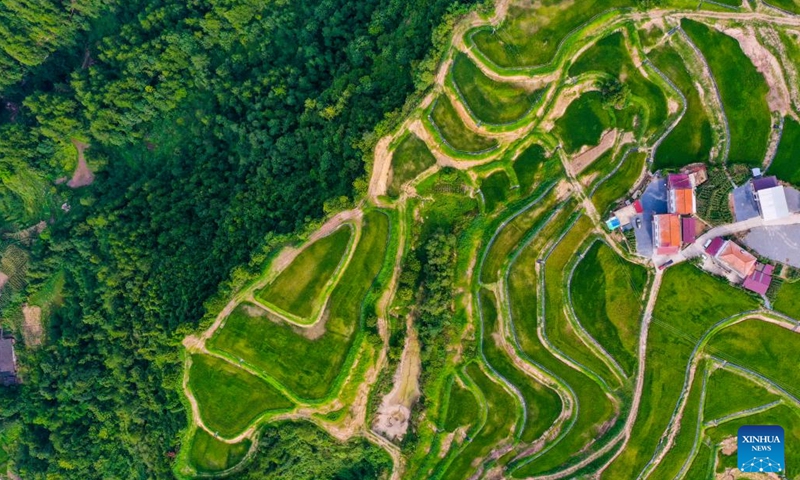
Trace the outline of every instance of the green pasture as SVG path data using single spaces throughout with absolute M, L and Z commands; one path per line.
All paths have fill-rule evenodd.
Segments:
M 800 1 L 796 0 L 764 0 L 764 3 L 783 9 L 795 14 L 800 14 Z
M 444 429 L 449 432 L 453 432 L 457 429 L 463 426 L 471 426 L 477 423 L 478 418 L 478 414 L 480 407 L 473 393 L 468 389 L 463 387 L 457 382 L 454 379 L 451 384 L 448 396 L 448 404 L 447 411 L 444 423 Z
M 508 12 L 500 26 L 494 29 L 484 28 L 476 30 L 472 35 L 472 39 L 483 54 L 498 66 L 510 68 L 541 65 L 550 61 L 558 51 L 559 45 L 569 33 L 589 21 L 595 16 L 614 8 L 635 6 L 635 2 L 630 0 L 584 0 L 578 1 L 544 0 L 536 3 L 523 0 L 517 0 L 510 3 Z
M 59 270 L 52 275 L 40 286 L 38 290 L 29 297 L 28 304 L 38 306 L 42 309 L 42 321 L 44 322 L 56 308 L 62 306 L 63 302 L 63 292 L 66 280 L 65 270 Z M 48 330 L 45 325 L 44 331 Z
M 780 287 L 779 287 L 772 307 L 777 311 L 781 312 L 795 319 L 800 319 L 800 291 L 800 281 L 796 281 L 792 283 L 784 281 Z
M 491 124 L 508 124 L 520 119 L 530 111 L 541 96 L 542 91 L 529 91 L 523 86 L 510 83 L 498 82 L 486 76 L 476 64 L 464 53 L 458 51 L 453 62 L 451 72 L 455 85 L 466 104 L 479 121 Z
M 643 152 L 631 152 L 625 159 L 621 166 L 614 174 L 599 185 L 592 196 L 592 201 L 600 214 L 603 214 L 630 191 L 643 171 L 647 154 Z
M 603 132 L 615 126 L 614 117 L 609 110 L 604 108 L 601 94 L 595 90 L 582 95 L 568 106 L 563 116 L 556 121 L 554 132 L 562 141 L 565 151 L 569 153 L 574 153 L 584 146 L 593 146 L 598 144 Z
M 668 269 L 664 275 L 648 334 L 645 378 L 639 411 L 628 446 L 606 471 L 608 478 L 621 478 L 640 471 L 655 452 L 679 399 L 685 380 L 685 372 L 694 348 L 708 330 L 721 320 L 736 314 L 756 308 L 758 303 L 742 290 L 731 286 L 724 280 L 707 274 L 689 263 L 682 263 Z
M 556 420 L 561 413 L 562 405 L 558 394 L 553 390 L 543 385 L 537 380 L 517 368 L 498 342 L 498 336 L 501 335 L 494 294 L 486 289 L 481 289 L 481 309 L 483 324 L 483 351 L 487 361 L 499 374 L 517 388 L 525 400 L 526 405 L 526 420 L 523 430 L 520 435 L 520 440 L 529 443 L 540 437 Z
M 648 124 L 645 131 L 649 134 L 662 127 L 668 118 L 667 100 L 659 85 L 645 78 L 641 72 L 633 62 L 630 53 L 630 48 L 626 43 L 622 32 L 616 32 L 602 39 L 583 53 L 572 65 L 569 70 L 569 75 L 575 77 L 581 74 L 591 72 L 604 72 L 618 79 L 629 87 L 631 95 L 638 97 L 641 101 L 641 105 L 648 110 Z M 621 121 L 619 127 L 628 130 L 632 130 L 633 125 L 626 125 Z
M 567 424 L 572 426 L 568 431 L 564 430 L 556 447 L 539 455 L 529 462 L 518 462 L 512 473 L 513 478 L 522 478 L 554 470 L 587 454 L 583 449 L 592 442 L 593 446 L 590 450 L 599 448 L 610 436 L 614 429 L 601 433 L 601 427 L 615 416 L 615 408 L 601 387 L 594 381 L 582 373 L 568 366 L 556 357 L 541 343 L 537 334 L 538 314 L 536 260 L 542 255 L 541 246 L 545 239 L 557 236 L 559 231 L 552 231 L 558 224 L 563 231 L 568 220 L 568 215 L 562 215 L 541 232 L 542 242 L 532 242 L 525 247 L 510 267 L 508 282 L 508 300 L 513 319 L 513 326 L 522 351 L 531 361 L 555 375 L 558 380 L 571 387 L 575 393 L 579 407 Z
M 779 179 L 792 184 L 797 187 L 800 187 L 800 124 L 791 117 L 786 117 L 784 123 L 784 127 L 780 143 L 775 157 L 768 170 L 769 174 L 777 176 Z
M 483 137 L 472 131 L 464 124 L 450 100 L 445 94 L 436 98 L 430 117 L 434 125 L 445 141 L 455 150 L 469 154 L 483 152 L 495 148 L 498 144 L 495 140 Z
M 707 391 L 704 408 L 704 418 L 708 421 L 719 419 L 725 416 L 767 404 L 779 399 L 778 395 L 774 394 L 733 370 L 723 368 L 719 368 L 713 371 L 707 384 Z
M 292 403 L 279 391 L 261 379 L 226 361 L 206 355 L 192 355 L 189 374 L 189 387 L 197 401 L 203 423 L 211 430 L 225 437 L 233 437 L 241 433 L 258 417 L 264 412 L 270 410 L 287 410 L 293 407 Z
M 621 258 L 604 242 L 595 242 L 577 266 L 572 277 L 571 290 L 572 306 L 578 319 L 590 335 L 601 344 L 620 365 L 627 375 L 632 375 L 636 367 L 637 360 L 640 319 L 644 304 L 642 297 L 647 283 L 647 270 L 642 266 L 627 262 Z
M 699 444 L 697 453 L 686 473 L 684 477 L 686 479 L 709 479 L 714 478 L 713 470 L 714 471 L 715 453 L 714 449 L 705 440 Z
M 727 438 L 736 437 L 739 427 L 746 425 L 779 425 L 783 427 L 785 432 L 785 445 L 786 477 L 795 480 L 800 479 L 800 451 L 793 445 L 800 445 L 800 409 L 783 404 L 762 412 L 749 416 L 729 421 L 715 427 L 707 428 L 706 433 L 711 442 L 717 445 Z M 716 472 L 721 472 L 724 467 L 734 468 L 736 464 L 736 452 L 729 457 L 720 453 L 719 457 L 721 461 Z
M 390 197 L 398 197 L 401 191 L 402 185 L 412 180 L 436 163 L 436 159 L 430 151 L 426 144 L 413 133 L 407 133 L 402 139 L 393 152 L 392 157 L 392 161 L 391 180 L 386 191 Z
M 708 162 L 711 149 L 714 141 L 712 127 L 708 113 L 705 109 L 694 81 L 682 58 L 675 49 L 664 44 L 649 52 L 648 56 L 656 67 L 673 82 L 686 98 L 686 109 L 683 116 L 678 124 L 663 141 L 659 146 L 654 157 L 653 169 L 672 168 L 678 168 L 693 162 Z
M 745 164 L 749 166 L 761 166 L 766 153 L 767 143 L 772 123 L 766 99 L 769 89 L 765 80 L 742 50 L 737 40 L 703 24 L 684 18 L 680 24 L 706 58 L 718 86 L 730 128 L 730 149 L 728 162 Z
M 796 398 L 800 398 L 800 385 L 797 380 L 797 364 L 785 360 L 800 350 L 800 335 L 790 330 L 774 324 L 753 319 L 750 319 L 727 328 L 715 335 L 706 348 L 707 352 L 740 367 L 744 367 L 768 378 Z
M 707 361 L 701 361 L 698 365 L 693 382 L 691 386 L 681 420 L 680 428 L 672 446 L 661 461 L 647 478 L 655 480 L 673 480 L 677 477 L 687 459 L 691 456 L 696 439 L 702 434 L 703 390 Z
M 481 182 L 481 190 L 485 203 L 485 209 L 487 213 L 493 212 L 499 207 L 504 205 L 507 201 L 511 193 L 510 188 L 510 181 L 507 174 L 502 170 L 497 170 Z
M 544 147 L 537 143 L 529 146 L 516 158 L 513 164 L 513 168 L 517 176 L 520 187 L 520 191 L 524 195 L 530 192 L 534 186 L 543 181 L 547 181 L 553 176 L 561 174 L 561 165 L 557 156 L 548 157 Z
M 557 200 L 555 188 L 551 190 L 534 205 L 508 222 L 497 235 L 486 253 L 481 272 L 481 281 L 485 283 L 491 283 L 496 281 L 501 267 L 507 260 L 512 251 L 519 246 L 519 243 L 527 233 L 533 229 L 541 228 L 554 212 Z
M 486 399 L 488 410 L 487 418 L 483 427 L 476 433 L 472 439 L 458 454 L 445 473 L 443 477 L 449 480 L 468 479 L 474 472 L 473 462 L 486 456 L 503 441 L 511 435 L 516 419 L 517 406 L 515 397 L 510 394 L 499 384 L 486 375 L 477 363 L 472 363 L 465 367 L 465 372 L 469 377 L 483 393 Z
M 563 306 L 569 301 L 566 295 L 566 283 L 568 279 L 570 261 L 575 257 L 578 250 L 591 233 L 592 221 L 588 216 L 582 216 L 554 248 L 547 258 L 545 266 L 545 292 L 546 312 L 545 334 L 553 346 L 601 378 L 612 388 L 618 385 L 619 381 L 603 360 L 584 343 L 570 323 L 563 310 Z
M 240 463 L 247 454 L 250 449 L 252 443 L 248 438 L 236 444 L 231 444 L 223 442 L 215 438 L 202 429 L 198 428 L 195 432 L 191 444 L 191 449 L 189 455 L 189 461 L 198 473 L 205 474 L 211 474 L 223 471 L 231 468 Z
M 276 322 L 264 315 L 250 315 L 251 306 L 241 305 L 226 319 L 224 327 L 219 329 L 208 343 L 211 348 L 225 352 L 235 358 L 240 357 L 274 378 L 300 397 L 308 399 L 320 399 L 329 394 L 348 357 L 362 314 L 362 303 L 383 264 L 386 252 L 389 223 L 387 216 L 379 211 L 371 211 L 364 215 L 362 234 L 351 261 L 343 273 L 342 279 L 333 290 L 325 317 L 324 334 L 313 340 L 303 335 L 297 328 Z
M 303 250 L 272 282 L 256 294 L 258 299 L 268 305 L 272 304 L 283 310 L 302 318 L 310 318 L 325 300 L 321 297 L 324 290 L 332 279 L 335 272 L 343 260 L 353 232 L 351 225 L 345 224 L 329 235 L 316 241 Z

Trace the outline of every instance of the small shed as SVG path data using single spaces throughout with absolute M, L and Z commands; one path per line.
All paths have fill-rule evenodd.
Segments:
M 14 350 L 14 341 L 13 337 L 5 337 L 0 332 L 0 384 L 5 385 L 12 385 L 18 383 L 16 358 Z

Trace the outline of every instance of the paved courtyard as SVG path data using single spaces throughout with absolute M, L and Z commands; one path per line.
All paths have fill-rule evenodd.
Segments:
M 795 267 L 800 268 L 800 225 L 787 225 L 781 226 L 758 227 L 751 230 L 746 236 L 744 240 L 745 244 L 759 253 L 759 254 L 781 263 L 786 263 Z
M 753 193 L 751 183 L 748 181 L 743 185 L 734 189 L 733 193 L 734 207 L 734 217 L 737 222 L 746 220 L 757 217 L 760 215 L 755 201 L 753 197 Z
M 636 239 L 637 253 L 642 256 L 650 258 L 653 254 L 653 240 L 652 236 L 653 230 L 653 215 L 667 213 L 667 183 L 665 178 L 656 177 L 646 188 L 640 199 L 643 209 L 643 213 L 634 217 L 633 222 Z M 636 226 L 636 219 L 640 219 L 640 227 Z

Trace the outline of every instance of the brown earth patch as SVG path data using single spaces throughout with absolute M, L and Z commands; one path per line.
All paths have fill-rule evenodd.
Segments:
M 578 175 L 599 157 L 612 148 L 617 138 L 618 131 L 614 128 L 603 133 L 599 142 L 596 146 L 588 148 L 575 155 L 570 163 L 570 165 L 574 175 Z
M 89 168 L 83 152 L 91 146 L 88 145 L 73 139 L 72 142 L 76 149 L 78 154 L 78 164 L 72 176 L 67 185 L 72 188 L 77 188 L 90 185 L 94 180 L 94 175 Z
M 22 332 L 24 337 L 26 346 L 33 347 L 39 346 L 42 342 L 43 333 L 42 320 L 42 309 L 38 306 L 25 304 L 22 308 L 23 316 L 24 319 Z

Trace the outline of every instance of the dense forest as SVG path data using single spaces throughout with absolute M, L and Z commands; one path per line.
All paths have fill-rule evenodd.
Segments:
M 2 314 L 7 324 L 24 300 L 58 274 L 62 280 L 60 307 L 49 315 L 45 344 L 36 349 L 19 349 L 24 384 L 0 394 L 2 421 L 20 426 L 11 460 L 23 478 L 168 478 L 187 418 L 178 390 L 181 372 L 179 340 L 196 327 L 232 278 L 258 268 L 271 247 L 326 212 L 346 207 L 364 191 L 367 156 L 376 141 L 428 85 L 455 18 L 470 7 L 471 0 L 325 0 L 321 1 L 199 0 L 178 1 L 0 0 L 0 230 L 7 235 L 45 220 L 47 227 L 35 241 L 24 245 L 30 256 L 25 287 L 5 295 Z M 300 455 L 299 434 L 270 431 L 262 460 L 252 464 L 248 474 L 260 479 L 258 468 L 276 470 L 275 460 Z M 366 478 L 379 469 L 368 453 L 309 471 L 333 478 Z M 76 144 L 87 144 L 86 157 L 96 177 L 90 186 L 72 189 L 65 181 L 76 167 Z

